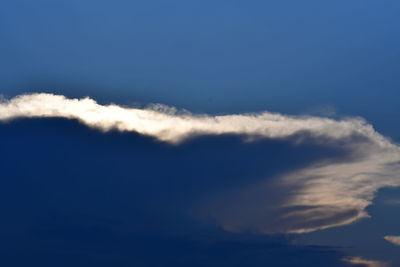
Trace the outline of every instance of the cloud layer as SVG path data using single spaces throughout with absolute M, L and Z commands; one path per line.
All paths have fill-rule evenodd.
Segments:
M 365 209 L 372 201 L 377 190 L 384 187 L 400 186 L 400 148 L 375 131 L 373 127 L 360 118 L 348 118 L 337 120 L 328 118 L 304 116 L 298 117 L 266 112 L 257 114 L 242 114 L 215 116 L 191 114 L 187 112 L 181 112 L 159 105 L 144 109 L 123 107 L 116 105 L 100 105 L 90 98 L 78 99 L 68 99 L 62 95 L 42 94 L 21 95 L 10 100 L 3 100 L 0 104 L 0 121 L 7 121 L 19 118 L 46 118 L 55 117 L 75 119 L 90 127 L 105 131 L 113 130 L 130 131 L 153 137 L 161 141 L 178 144 L 196 136 L 207 135 L 236 134 L 243 136 L 248 142 L 263 139 L 289 140 L 297 144 L 308 143 L 321 146 L 328 144 L 346 152 L 346 157 L 321 160 L 306 167 L 257 182 L 244 187 L 219 192 L 208 200 L 210 204 L 204 209 L 205 213 L 227 231 L 238 232 L 248 231 L 266 233 L 301 233 L 348 224 L 368 216 Z

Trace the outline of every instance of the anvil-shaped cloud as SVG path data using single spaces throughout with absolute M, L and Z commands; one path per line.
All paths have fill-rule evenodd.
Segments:
M 214 116 L 193 114 L 159 106 L 144 109 L 124 107 L 116 105 L 100 105 L 90 98 L 78 99 L 69 99 L 61 95 L 43 94 L 29 94 L 0 102 L 0 121 L 6 121 L 18 118 L 40 118 L 55 117 L 76 119 L 90 127 L 105 131 L 111 130 L 130 131 L 153 137 L 161 141 L 172 143 L 178 145 L 190 138 L 203 135 L 233 134 L 242 136 L 250 142 L 262 139 L 290 140 L 296 143 L 312 143 L 316 145 L 324 145 L 328 144 L 346 152 L 346 156 L 329 159 L 324 158 L 301 169 L 256 182 L 248 186 L 227 190 L 209 198 L 204 212 L 227 231 L 238 232 L 248 231 L 262 233 L 303 233 L 351 223 L 368 216 L 365 209 L 373 200 L 375 192 L 383 187 L 400 186 L 400 148 L 395 144 L 375 131 L 373 127 L 360 118 L 347 118 L 336 120 L 328 118 L 305 116 L 287 116 L 275 113 L 243 114 Z

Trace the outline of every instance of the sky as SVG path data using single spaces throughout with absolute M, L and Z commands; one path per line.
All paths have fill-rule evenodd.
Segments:
M 398 212 L 400 200 L 400 126 L 398 99 L 400 95 L 400 2 L 395 0 L 281 1 L 172 1 L 149 0 L 145 1 L 5 0 L 0 3 L 0 135 L 2 146 L 0 158 L 0 211 L 3 216 L 0 226 L 1 263 L 5 266 L 368 266 L 400 266 L 400 217 Z

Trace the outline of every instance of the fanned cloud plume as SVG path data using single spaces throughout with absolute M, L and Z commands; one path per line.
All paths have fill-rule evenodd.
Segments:
M 244 187 L 224 191 L 208 199 L 211 204 L 204 208 L 204 212 L 227 231 L 238 232 L 248 231 L 262 233 L 303 233 L 351 223 L 368 216 L 365 209 L 372 201 L 377 190 L 384 187 L 400 186 L 400 150 L 398 146 L 375 131 L 373 127 L 360 118 L 347 118 L 340 120 L 320 117 L 302 116 L 287 116 L 276 113 L 241 114 L 214 116 L 193 114 L 159 106 L 144 109 L 124 107 L 116 105 L 100 105 L 90 98 L 78 99 L 69 99 L 61 95 L 43 94 L 31 94 L 16 97 L 10 100 L 3 100 L 0 104 L 0 121 L 7 121 L 19 118 L 47 118 L 54 117 L 75 119 L 90 127 L 104 131 L 114 130 L 135 132 L 177 145 L 197 136 L 231 134 L 243 136 L 246 141 L 256 141 L 261 139 L 284 140 L 298 144 L 307 143 L 320 146 L 328 144 L 345 152 L 347 156 L 328 159 L 322 159 L 298 170 L 265 179 Z

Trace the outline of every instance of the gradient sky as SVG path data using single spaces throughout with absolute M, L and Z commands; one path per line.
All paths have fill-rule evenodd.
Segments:
M 76 96 L 90 95 L 107 101 L 114 100 L 130 102 L 158 102 L 204 112 L 221 112 L 270 110 L 295 113 L 334 108 L 340 113 L 363 116 L 387 133 L 398 138 L 398 132 L 391 126 L 399 124 L 397 113 L 400 62 L 399 58 L 400 36 L 398 32 L 400 3 L 396 0 L 378 1 L 374 0 L 330 1 L 200 1 L 99 1 L 7 1 L 2 1 L 0 12 L 1 46 L 1 91 L 10 96 L 26 90 L 56 92 Z
M 60 0 L 3 0 L 0 4 L 0 94 L 7 100 L 24 93 L 44 92 L 72 97 L 90 97 L 102 104 L 114 103 L 131 106 L 145 106 L 152 103 L 160 103 L 197 113 L 222 114 L 269 111 L 295 115 L 311 115 L 334 118 L 361 116 L 381 134 L 395 142 L 400 142 L 400 106 L 400 2 L 396 0 L 342 0 L 218 1 L 148 0 L 144 1 Z M 399 248 L 383 239 L 384 235 L 399 235 L 399 189 L 383 189 L 368 210 L 372 217 L 353 224 L 298 236 L 282 235 L 236 234 L 222 229 L 206 219 L 187 215 L 195 211 L 183 205 L 207 198 L 222 188 L 235 188 L 260 178 L 290 171 L 321 158 L 338 157 L 339 150 L 348 145 L 348 141 L 326 146 L 314 141 L 295 148 L 291 138 L 251 144 L 242 143 L 237 136 L 209 136 L 175 147 L 132 133 L 101 133 L 66 120 L 54 118 L 29 120 L 24 119 L 0 125 L 0 136 L 3 141 L 1 160 L 2 213 L 8 218 L 1 223 L 2 249 L 9 255 L 26 255 L 26 262 L 36 262 L 42 266 L 130 266 L 276 266 L 347 266 L 342 258 L 353 257 L 400 264 Z M 27 266 L 24 260 L 6 256 L 7 266 Z M 175 177 L 170 185 L 164 182 L 171 177 Z M 158 221 L 165 222 L 165 227 L 156 226 Z M 180 170 L 180 160 L 188 165 Z

